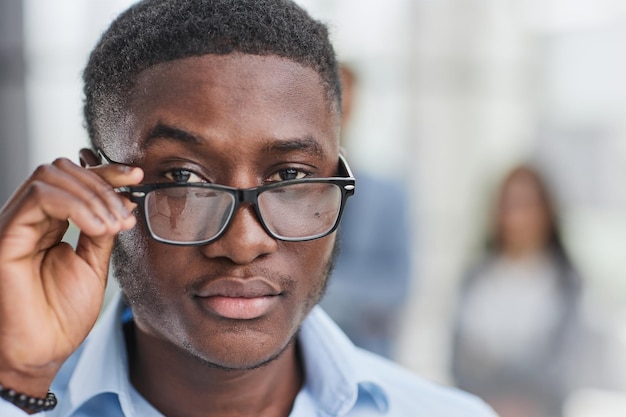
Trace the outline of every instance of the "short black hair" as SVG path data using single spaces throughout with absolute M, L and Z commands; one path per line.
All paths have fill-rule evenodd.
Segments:
M 92 144 L 98 146 L 102 144 L 101 130 L 104 120 L 124 112 L 128 92 L 132 90 L 134 81 L 140 72 L 157 64 L 184 58 L 209 54 L 223 55 L 235 52 L 258 55 L 274 55 L 288 59 L 315 70 L 319 74 L 329 101 L 339 113 L 341 106 L 341 88 L 336 57 L 325 25 L 313 19 L 301 7 L 289 0 L 144 0 L 135 4 L 120 15 L 103 35 L 91 54 L 83 74 L 84 86 L 84 114 L 86 127 Z

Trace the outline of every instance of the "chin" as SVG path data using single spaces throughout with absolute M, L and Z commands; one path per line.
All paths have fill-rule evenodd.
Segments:
M 226 371 L 237 371 L 258 369 L 266 366 L 285 355 L 295 343 L 297 332 L 288 338 L 284 344 L 276 346 L 276 338 L 272 337 L 255 335 L 244 337 L 240 334 L 234 337 L 233 335 L 220 337 L 222 344 L 218 346 L 199 346 L 187 340 L 178 347 L 185 355 L 202 365 L 207 367 L 220 369 Z

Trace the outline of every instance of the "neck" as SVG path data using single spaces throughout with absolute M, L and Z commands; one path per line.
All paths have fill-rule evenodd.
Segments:
M 277 358 L 263 366 L 248 370 L 229 370 L 209 365 L 183 352 L 167 342 L 141 331 L 133 326 L 136 330 L 129 332 L 132 337 L 127 337 L 131 382 L 141 395 L 166 417 L 259 416 L 288 416 L 296 396 L 302 385 L 303 373 L 295 342 L 290 344 Z
M 514 260 L 520 260 L 532 258 L 539 256 L 544 250 L 544 245 L 509 245 L 502 248 L 502 253 L 508 258 Z

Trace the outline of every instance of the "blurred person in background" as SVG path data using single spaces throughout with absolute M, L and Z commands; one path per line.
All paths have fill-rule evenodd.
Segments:
M 496 202 L 491 236 L 488 240 L 487 249 L 478 263 L 467 272 L 462 282 L 454 333 L 452 372 L 458 386 L 482 397 L 503 417 L 558 417 L 562 415 L 562 405 L 568 393 L 568 376 L 571 366 L 573 339 L 578 327 L 578 307 L 581 289 L 581 280 L 564 247 L 559 234 L 558 218 L 546 184 L 537 170 L 525 165 L 514 168 L 503 181 Z
M 407 299 L 410 276 L 410 229 L 407 217 L 408 195 L 400 183 L 380 177 L 357 167 L 355 172 L 358 177 L 359 193 L 352 197 L 355 203 L 346 205 L 345 214 L 339 232 L 340 252 L 325 296 L 321 303 L 326 312 L 334 319 L 356 345 L 390 358 L 394 357 L 401 315 Z M 352 119 L 351 115 L 355 106 L 358 83 L 357 73 L 350 65 L 344 64 L 340 67 L 343 91 L 342 112 L 342 131 Z M 342 145 L 349 147 L 342 133 Z

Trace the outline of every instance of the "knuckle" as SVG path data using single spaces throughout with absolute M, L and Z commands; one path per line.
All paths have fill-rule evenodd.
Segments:
M 53 161 L 52 164 L 54 166 L 62 169 L 65 168 L 71 167 L 75 165 L 73 162 L 66 158 L 62 157 L 63 158 L 58 158 Z
M 115 196 L 116 194 L 112 186 L 104 181 L 103 180 L 101 181 L 97 181 L 91 193 L 95 196 Z
M 28 199 L 32 199 L 36 201 L 40 201 L 46 198 L 48 194 L 50 186 L 45 181 L 39 180 L 33 180 L 28 186 L 25 191 L 25 197 Z
M 32 182 L 31 183 L 28 188 L 28 193 L 31 195 L 35 196 L 39 196 L 43 195 L 46 191 L 48 187 L 46 183 L 40 180 L 36 180 Z
M 33 175 L 34 178 L 46 178 L 50 176 L 53 171 L 55 171 L 56 168 L 50 164 L 42 164 L 37 167 L 34 172 Z
M 90 188 L 90 193 L 87 197 L 90 206 L 103 205 L 102 207 L 106 207 L 107 211 L 116 210 L 122 203 L 119 196 L 109 184 L 104 182 L 98 182 L 91 190 Z

